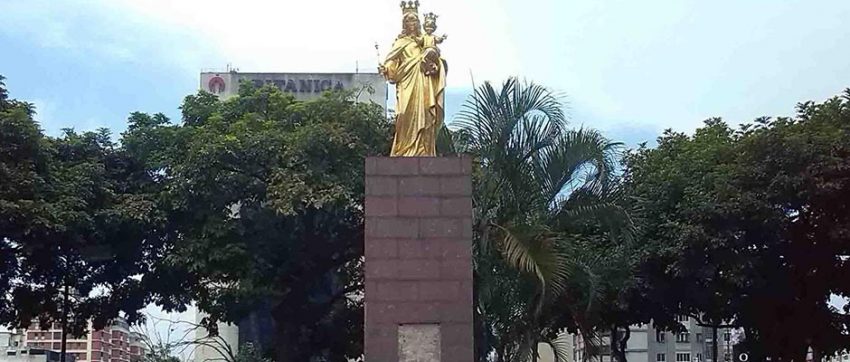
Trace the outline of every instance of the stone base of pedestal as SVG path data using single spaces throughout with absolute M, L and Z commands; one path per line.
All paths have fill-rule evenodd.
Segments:
M 385 158 L 367 158 L 366 168 L 365 307 L 365 357 L 367 362 L 405 362 L 418 361 L 473 362 L 472 281 L 471 240 L 472 236 L 471 158 L 461 157 Z

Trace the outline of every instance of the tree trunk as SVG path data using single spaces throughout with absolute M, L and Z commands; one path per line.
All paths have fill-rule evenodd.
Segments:
M 618 340 L 619 339 L 618 335 L 618 331 L 616 326 L 612 326 L 610 329 L 609 343 L 610 347 L 611 361 L 614 361 L 615 359 L 620 362 L 619 358 L 619 354 L 617 350 L 619 345 Z
M 63 298 L 62 310 L 61 323 L 61 331 L 60 362 L 66 362 L 66 355 L 67 333 L 67 322 L 69 311 L 69 289 L 67 283 L 64 287 Z
M 621 354 L 621 362 L 627 362 L 626 354 L 627 344 L 628 341 L 630 337 L 630 327 L 626 326 L 624 330 L 623 336 L 620 341 L 619 344 L 620 342 L 619 350 Z
M 487 347 L 489 344 L 484 323 L 485 323 L 484 317 L 477 308 L 479 301 L 478 288 L 477 286 L 479 278 L 475 276 L 475 272 L 473 269 L 473 287 L 472 291 L 473 299 L 473 327 L 474 333 L 473 346 L 475 353 L 474 361 L 482 362 L 486 362 L 488 353 Z
M 718 328 L 716 324 L 711 327 L 712 329 L 712 341 L 713 339 L 712 352 L 714 362 L 719 362 L 718 348 L 719 344 L 718 335 Z
M 628 340 L 630 336 L 630 331 L 627 325 L 621 337 L 618 326 L 612 326 L 611 331 L 610 341 L 611 351 L 611 360 L 614 361 L 615 360 L 619 362 L 627 362 L 625 352 Z

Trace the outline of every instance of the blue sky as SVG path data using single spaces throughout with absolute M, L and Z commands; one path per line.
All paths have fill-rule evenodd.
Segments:
M 447 104 L 451 115 L 464 100 L 473 81 L 496 81 L 515 75 L 547 85 L 565 95 L 573 124 L 600 128 L 612 138 L 630 143 L 652 139 L 666 127 L 690 132 L 709 116 L 722 116 L 735 125 L 763 115 L 790 115 L 797 101 L 826 99 L 850 85 L 850 27 L 842 22 L 850 18 L 850 0 L 655 1 L 533 0 L 520 1 L 492 0 L 422 0 L 422 10 L 440 13 L 440 30 L 450 35 L 443 48 L 451 67 Z M 14 97 L 35 102 L 44 130 L 55 135 L 63 126 L 86 130 L 104 126 L 120 132 L 130 111 L 162 112 L 176 119 L 180 100 L 197 88 L 199 71 L 204 68 L 224 68 L 228 62 L 245 71 L 351 71 L 357 61 L 364 68 L 375 61 L 374 42 L 386 48 L 399 28 L 397 3 L 391 0 L 306 2 L 165 0 L 63 1 L 41 0 L 1 0 L 0 5 L 0 69 Z

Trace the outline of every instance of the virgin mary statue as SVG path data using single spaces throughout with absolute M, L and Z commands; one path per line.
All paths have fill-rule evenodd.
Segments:
M 402 2 L 402 31 L 395 41 L 383 64 L 379 66 L 379 70 L 389 82 L 396 85 L 396 118 L 395 134 L 391 156 L 436 156 L 436 134 L 442 124 L 444 116 L 444 95 L 446 72 L 446 62 L 441 58 L 436 62 L 431 61 L 432 54 L 426 59 L 426 53 L 422 45 L 422 37 L 417 2 Z M 434 48 L 429 48 L 428 52 L 433 53 Z

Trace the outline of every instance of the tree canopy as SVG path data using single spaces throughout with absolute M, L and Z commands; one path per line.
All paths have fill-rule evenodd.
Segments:
M 67 314 L 71 319 L 70 328 L 78 333 L 82 332 L 90 318 L 98 328 L 123 311 L 131 322 L 139 317 L 138 310 L 147 305 L 148 295 L 140 276 L 148 274 L 162 252 L 163 240 L 157 234 L 164 217 L 156 203 L 159 186 L 141 163 L 111 141 L 109 131 L 77 133 L 67 128 L 60 137 L 46 137 L 32 118 L 36 111 L 31 104 L 9 98 L 0 81 L 0 287 L 5 291 L 0 298 L 0 320 L 13 326 L 27 327 L 35 319 L 45 326 Z
M 850 91 L 821 103 L 801 103 L 794 117 L 764 118 L 733 128 L 720 119 L 710 119 L 692 135 L 666 130 L 655 148 L 641 147 L 624 155 L 622 145 L 589 128 L 569 128 L 561 100 L 545 87 L 510 79 L 497 88 L 487 83 L 476 89 L 452 129 L 444 128 L 438 136 L 440 154 L 467 153 L 474 157 L 474 292 L 476 349 L 479 361 L 526 361 L 535 359 L 537 343 L 551 343 L 559 361 L 568 359 L 563 338 L 565 331 L 581 335 L 588 353 L 599 353 L 605 335 L 613 357 L 623 362 L 630 325 L 649 323 L 662 330 L 678 330 L 676 315 L 691 315 L 703 326 L 742 328 L 746 336 L 743 346 L 753 359 L 802 360 L 810 347 L 817 358 L 850 347 L 850 306 L 840 310 L 829 304 L 831 296 L 850 297 Z M 159 114 L 131 113 L 127 130 L 116 139 L 106 130 L 79 133 L 69 128 L 56 138 L 40 131 L 32 104 L 10 98 L 0 76 L 0 289 L 0 322 L 21 328 L 36 320 L 43 326 L 67 316 L 73 332 L 82 332 L 90 318 L 98 328 L 119 315 L 137 322 L 141 308 L 153 302 L 170 311 L 182 311 L 192 302 L 208 316 L 201 324 L 214 332 L 218 321 L 237 322 L 254 312 L 273 321 L 274 337 L 244 353 L 243 359 L 289 361 L 354 359 L 362 354 L 363 178 L 364 157 L 388 153 L 393 128 L 378 105 L 354 102 L 350 92 L 327 93 L 313 101 L 300 101 L 272 86 L 241 85 L 238 96 L 223 101 L 205 91 L 185 97 L 179 123 Z
M 153 287 L 162 305 L 176 310 L 191 301 L 209 316 L 203 323 L 214 330 L 216 321 L 235 322 L 257 310 L 274 320 L 275 337 L 261 348 L 273 351 L 276 361 L 304 361 L 314 357 L 332 358 L 357 357 L 362 351 L 362 299 L 355 296 L 362 292 L 363 234 L 363 177 L 364 157 L 388 151 L 391 128 L 378 105 L 353 102 L 349 93 L 330 93 L 314 101 L 302 102 L 272 86 L 254 87 L 246 83 L 241 86 L 239 96 L 223 102 L 205 91 L 185 98 L 182 124 L 171 124 L 165 118 L 137 113 L 131 116 L 129 130 L 122 136 L 125 147 L 157 175 L 165 191 L 161 194 L 162 206 L 169 218 L 166 236 L 171 248 Z
M 850 207 L 850 92 L 819 104 L 811 102 L 799 104 L 797 116 L 790 118 L 762 118 L 734 129 L 719 119 L 711 119 L 692 136 L 668 131 L 660 137 L 657 149 L 641 148 L 627 158 L 627 185 L 644 212 L 641 237 L 648 252 L 641 271 L 654 287 L 676 294 L 677 298 L 658 298 L 653 304 L 697 317 L 707 325 L 728 325 L 744 329 L 751 358 L 769 357 L 775 360 L 803 360 L 810 346 L 818 357 L 850 347 L 848 310 L 839 311 L 828 303 L 832 295 L 848 297 L 850 266 L 846 261 L 850 251 Z
M 613 268 L 602 270 L 620 264 L 616 260 L 630 239 L 634 227 L 621 197 L 615 172 L 621 144 L 610 141 L 597 131 L 585 128 L 569 129 L 562 102 L 552 91 L 540 85 L 509 79 L 498 88 L 486 83 L 477 89 L 458 117 L 458 129 L 451 134 L 454 151 L 470 153 L 474 156 L 476 167 L 473 180 L 475 225 L 474 230 L 476 337 L 479 360 L 524 361 L 536 357 L 537 343 L 551 343 L 560 361 L 568 359 L 562 334 L 565 330 L 594 334 L 592 323 L 599 315 L 595 302 L 608 286 L 620 287 L 620 280 L 614 281 Z M 604 277 L 607 287 L 598 282 Z

